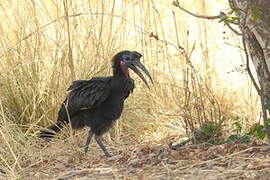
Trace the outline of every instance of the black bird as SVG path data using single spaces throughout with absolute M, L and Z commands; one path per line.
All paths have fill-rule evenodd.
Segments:
M 71 122 L 72 129 L 80 129 L 86 126 L 90 127 L 84 150 L 87 153 L 89 145 L 93 135 L 94 135 L 96 141 L 105 154 L 105 155 L 109 157 L 111 156 L 106 149 L 101 140 L 100 137 L 112 127 L 114 121 L 120 117 L 123 109 L 124 101 L 134 89 L 134 81 L 129 74 L 129 69 L 133 70 L 144 82 L 149 87 L 147 82 L 142 74 L 138 69 L 139 68 L 149 77 L 152 83 L 153 83 L 152 79 L 148 71 L 139 60 L 142 56 L 138 51 L 122 51 L 116 54 L 112 59 L 113 76 L 101 77 L 94 77 L 89 80 L 80 80 L 74 81 L 68 89 L 69 92 L 66 98 L 62 104 L 58 114 L 57 122 L 47 128 L 49 130 L 42 130 L 39 135 L 41 138 L 48 139 L 52 137 L 63 128 L 63 126 Z

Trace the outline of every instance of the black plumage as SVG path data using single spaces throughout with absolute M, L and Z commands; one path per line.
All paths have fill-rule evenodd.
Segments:
M 115 121 L 120 117 L 123 109 L 125 99 L 133 92 L 134 86 L 134 80 L 130 78 L 128 68 L 132 69 L 135 73 L 139 75 L 146 84 L 148 86 L 147 82 L 136 66 L 143 70 L 150 79 L 152 81 L 148 71 L 140 62 L 141 54 L 135 51 L 123 51 L 118 53 L 112 58 L 113 76 L 101 77 L 94 77 L 89 80 L 80 80 L 74 81 L 68 89 L 69 92 L 59 111 L 58 115 L 57 122 L 47 128 L 52 131 L 42 130 L 40 134 L 40 138 L 49 138 L 54 136 L 56 132 L 60 131 L 64 126 L 70 122 L 73 129 L 80 129 L 86 126 L 90 127 L 84 150 L 87 152 L 92 136 L 94 135 L 97 142 L 104 152 L 106 156 L 110 156 L 105 147 L 101 141 L 100 137 L 110 129 Z

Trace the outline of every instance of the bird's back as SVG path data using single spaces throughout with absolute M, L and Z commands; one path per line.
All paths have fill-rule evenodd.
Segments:
M 78 129 L 83 127 L 88 126 L 92 128 L 95 134 L 102 134 L 106 132 L 112 125 L 115 120 L 119 118 L 121 114 L 123 109 L 124 101 L 134 89 L 134 80 L 130 78 L 123 80 L 125 81 L 114 80 L 112 76 L 105 77 L 95 77 L 89 80 L 82 80 L 74 81 L 68 89 L 70 91 L 59 112 L 58 117 L 58 121 L 60 121 L 68 123 L 69 119 L 73 128 Z

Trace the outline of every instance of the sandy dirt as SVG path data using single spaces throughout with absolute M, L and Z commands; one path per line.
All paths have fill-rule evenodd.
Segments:
M 270 179 L 270 146 L 264 145 L 259 145 L 252 143 L 232 143 L 234 144 L 213 145 L 209 146 L 203 145 L 191 145 L 179 147 L 175 150 L 171 149 L 168 145 L 126 145 L 120 150 L 119 146 L 110 148 L 114 156 L 110 158 L 105 157 L 97 147 L 92 148 L 92 151 L 85 155 L 81 152 L 73 152 L 69 150 L 64 153 L 58 155 L 57 158 L 39 160 L 38 162 L 25 164 L 25 166 L 20 173 L 22 179 L 57 179 L 61 180 L 72 179 L 137 179 L 141 180 L 146 179 L 197 179 L 201 178 L 206 179 L 242 179 L 249 180 L 253 179 L 264 180 Z M 0 177 L 5 178 L 5 174 L 1 174 Z

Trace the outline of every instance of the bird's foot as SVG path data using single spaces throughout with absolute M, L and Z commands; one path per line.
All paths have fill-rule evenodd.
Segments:
M 85 156 L 86 155 L 88 151 L 89 147 L 90 146 L 85 146 L 84 151 Z M 108 157 L 112 157 L 112 155 L 110 153 L 106 151 L 105 153 L 104 151 L 105 156 Z
M 104 152 L 106 157 L 112 157 L 112 155 L 106 151 L 107 152 Z

